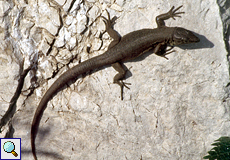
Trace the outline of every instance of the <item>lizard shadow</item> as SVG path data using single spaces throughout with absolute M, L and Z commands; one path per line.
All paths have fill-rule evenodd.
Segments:
M 184 44 L 176 46 L 178 47 L 185 50 L 198 49 L 209 48 L 213 48 L 214 46 L 214 44 L 203 35 L 201 35 L 197 33 L 192 32 L 200 39 L 200 42 L 191 44 Z

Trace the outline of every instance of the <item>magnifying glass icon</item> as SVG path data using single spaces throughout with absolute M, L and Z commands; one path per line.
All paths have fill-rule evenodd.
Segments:
M 3 147 L 4 151 L 8 153 L 12 153 L 16 158 L 18 155 L 15 151 L 15 146 L 13 142 L 9 141 L 8 141 L 4 143 Z

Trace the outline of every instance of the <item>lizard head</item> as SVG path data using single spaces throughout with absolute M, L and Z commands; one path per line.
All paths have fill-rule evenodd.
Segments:
M 190 31 L 183 28 L 177 27 L 176 27 L 173 33 L 172 38 L 170 42 L 170 45 L 174 46 L 175 45 L 185 44 L 190 43 L 195 43 L 200 41 L 201 40 Z

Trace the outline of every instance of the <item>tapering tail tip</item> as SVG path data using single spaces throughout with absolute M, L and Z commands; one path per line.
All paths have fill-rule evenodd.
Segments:
M 34 129 L 32 128 L 34 128 L 32 125 L 31 132 L 31 146 L 32 152 L 34 159 L 35 160 L 37 160 L 36 151 L 35 144 L 35 140 L 36 134 Z
M 36 152 L 35 145 L 34 146 L 33 142 L 31 142 L 32 150 L 32 155 L 33 153 L 34 160 L 37 160 Z

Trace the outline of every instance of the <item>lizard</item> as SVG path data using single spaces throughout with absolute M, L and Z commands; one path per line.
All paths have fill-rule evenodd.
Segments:
M 101 16 L 105 25 L 105 30 L 113 40 L 110 44 L 107 50 L 102 54 L 82 62 L 63 73 L 51 86 L 46 92 L 42 98 L 35 112 L 32 123 L 31 130 L 31 141 L 32 153 L 35 160 L 37 160 L 35 144 L 35 140 L 38 130 L 40 121 L 45 110 L 47 106 L 48 101 L 69 81 L 75 79 L 79 76 L 89 71 L 102 68 L 104 66 L 111 65 L 118 73 L 114 76 L 113 83 L 118 84 L 121 88 L 121 99 L 123 99 L 123 87 L 129 88 L 126 83 L 122 81 L 125 78 L 126 72 L 122 63 L 135 58 L 150 50 L 157 55 L 166 58 L 168 58 L 164 56 L 174 51 L 170 51 L 173 47 L 179 45 L 199 42 L 200 40 L 193 32 L 183 28 L 179 27 L 167 27 L 164 21 L 171 18 L 175 20 L 175 17 L 182 17 L 179 15 L 185 12 L 178 12 L 182 5 L 177 8 L 173 6 L 167 13 L 161 14 L 156 17 L 157 28 L 153 29 L 143 29 L 131 32 L 127 34 L 122 37 L 112 28 L 115 23 L 115 16 L 111 20 L 109 14 L 107 10 L 106 11 L 108 15 L 108 19 L 103 16 Z M 168 49 L 166 48 L 171 47 Z

